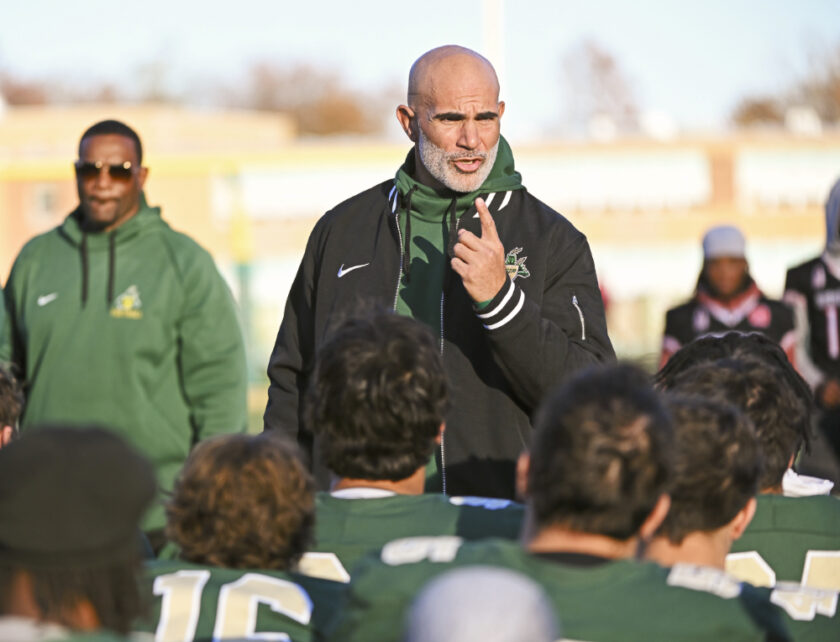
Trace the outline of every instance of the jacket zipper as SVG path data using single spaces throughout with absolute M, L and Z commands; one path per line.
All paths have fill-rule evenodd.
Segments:
M 397 312 L 398 297 L 401 279 L 403 275 L 404 248 L 403 239 L 399 223 L 399 207 L 395 213 L 395 223 L 399 239 L 399 246 L 400 256 L 398 276 L 396 282 L 396 286 L 392 311 Z M 395 198 L 400 198 L 398 191 Z
M 581 340 L 586 340 L 585 329 L 585 325 L 584 316 L 582 310 L 579 305 L 577 297 L 573 293 L 572 298 L 572 304 L 575 308 L 579 316 L 581 327 Z
M 445 440 L 446 436 L 444 432 L 441 439 L 441 470 L 442 492 L 445 496 L 447 492 L 446 465 L 445 460 Z M 442 359 L 444 352 L 444 315 L 445 295 L 442 290 L 440 304 L 440 352 Z M 456 218 L 455 232 L 457 233 L 460 223 L 460 218 Z
M 445 430 L 441 437 L 441 442 L 440 446 L 441 452 L 441 470 L 442 492 L 445 496 L 447 491 L 445 457 Z M 444 346 L 444 308 L 445 296 L 443 291 L 441 292 L 440 307 L 440 350 L 441 358 L 443 358 Z

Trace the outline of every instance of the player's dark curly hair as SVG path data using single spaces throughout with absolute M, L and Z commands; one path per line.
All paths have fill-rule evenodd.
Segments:
M 751 358 L 759 360 L 774 369 L 785 385 L 801 400 L 805 414 L 799 427 L 804 447 L 808 447 L 811 428 L 811 414 L 813 410 L 813 397 L 810 387 L 789 361 L 783 349 L 775 342 L 763 335 L 755 332 L 747 333 L 732 331 L 719 336 L 711 336 L 699 338 L 684 346 L 676 352 L 655 376 L 655 387 L 666 390 L 672 387 L 674 379 L 687 369 L 700 363 L 715 361 L 724 358 Z
M 432 454 L 449 402 L 446 376 L 438 347 L 429 330 L 418 321 L 392 313 L 380 313 L 344 322 L 318 352 L 306 399 L 306 425 L 318 438 L 327 466 L 337 476 L 360 479 L 397 481 L 406 478 L 428 462 Z
M 81 601 L 88 601 L 98 616 L 101 627 L 126 636 L 131 630 L 137 618 L 144 614 L 147 604 L 140 591 L 140 585 L 137 580 L 140 569 L 140 561 L 138 557 L 100 567 L 44 568 L 29 566 L 24 570 L 14 566 L 0 565 L 0 613 L 5 613 L 11 597 L 8 593 L 17 573 L 25 572 L 31 581 L 32 594 L 43 621 L 56 623 L 72 629 L 74 624 L 70 616 Z
M 659 395 L 651 386 L 648 375 L 634 366 L 619 365 L 605 368 L 590 369 L 576 376 L 549 396 L 538 412 L 531 450 L 528 486 L 537 528 L 559 525 L 576 530 L 623 540 L 635 536 L 661 495 L 666 492 L 670 478 L 673 444 L 672 423 Z
M 131 127 L 120 121 L 110 119 L 98 122 L 88 128 L 82 135 L 80 139 L 78 152 L 80 158 L 82 155 L 82 147 L 85 140 L 91 137 L 101 135 L 119 135 L 129 139 L 134 143 L 136 150 L 138 164 L 142 164 L 143 156 L 143 150 L 141 141 L 138 135 Z
M 763 468 L 760 446 L 752 422 L 739 410 L 730 404 L 702 397 L 668 393 L 665 398 L 674 423 L 675 439 L 674 476 L 670 488 L 671 506 L 658 533 L 679 545 L 688 533 L 715 530 L 730 522 L 759 490 L 759 481 Z
M 710 363 L 701 363 L 672 378 L 669 382 L 669 390 L 711 398 L 733 404 L 750 418 L 755 428 L 765 463 L 765 469 L 759 481 L 761 491 L 780 486 L 791 457 L 800 449 L 810 429 L 808 410 L 801 397 L 797 395 L 775 368 L 768 367 L 767 363 L 751 357 L 721 359 Z
M 167 505 L 167 537 L 180 547 L 180 557 L 189 562 L 229 568 L 256 568 L 284 570 L 294 566 L 310 544 L 314 523 L 314 482 L 300 459 L 297 447 L 274 432 L 265 432 L 259 435 L 225 435 L 209 439 L 198 444 L 187 460 L 175 485 L 173 496 Z
M 24 405 L 24 396 L 19 383 L 10 370 L 0 366 L 0 427 L 9 426 L 16 428 Z

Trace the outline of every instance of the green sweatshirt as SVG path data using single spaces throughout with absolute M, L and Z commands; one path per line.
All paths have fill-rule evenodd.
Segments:
M 404 243 L 408 242 L 406 230 L 410 230 L 410 266 L 407 271 L 404 265 L 396 309 L 398 313 L 416 318 L 428 325 L 436 336 L 440 337 L 440 302 L 446 265 L 448 261 L 449 231 L 451 224 L 450 212 L 454 201 L 454 212 L 456 221 L 465 213 L 475 211 L 474 202 L 479 195 L 523 189 L 520 174 L 515 170 L 512 152 L 504 137 L 500 137 L 496 161 L 487 178 L 479 189 L 468 193 L 457 193 L 447 189 L 439 192 L 415 180 L 415 149 L 411 150 L 396 176 L 397 187 L 404 200 L 399 215 L 399 221 Z M 407 200 L 410 192 L 411 223 L 407 226 Z
M 23 431 L 42 423 L 99 424 L 114 429 L 153 461 L 162 491 L 171 490 L 174 479 L 194 442 L 215 434 L 243 431 L 246 426 L 246 375 L 244 342 L 233 300 L 210 255 L 186 235 L 173 231 L 161 218 L 159 208 L 150 208 L 142 196 L 140 211 L 111 233 L 83 233 L 78 209 L 68 216 L 62 225 L 29 241 L 18 255 L 5 288 L 8 331 L 0 348 L 0 359 L 7 355 L 20 367 L 27 383 L 27 404 L 20 424 Z M 156 502 L 143 525 L 148 530 L 164 526 L 163 504 Z

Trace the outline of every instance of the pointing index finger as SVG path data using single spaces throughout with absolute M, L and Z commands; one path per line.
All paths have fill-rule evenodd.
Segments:
M 498 240 L 498 235 L 494 221 L 485 202 L 482 198 L 475 198 L 475 205 L 479 215 L 482 231 L 481 235 L 483 239 L 494 240 Z

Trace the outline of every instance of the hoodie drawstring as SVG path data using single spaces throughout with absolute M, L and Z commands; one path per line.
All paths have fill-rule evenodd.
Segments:
M 403 271 L 406 283 L 410 282 L 410 270 L 411 258 L 410 249 L 412 237 L 411 236 L 411 206 L 412 196 L 418 187 L 416 185 L 410 188 L 404 199 L 404 207 L 406 211 L 406 236 L 403 247 Z
M 87 233 L 83 231 L 82 235 L 80 253 L 81 251 L 82 273 L 82 287 L 81 298 L 82 306 L 85 307 L 88 293 L 88 262 L 87 239 Z
M 107 299 L 106 304 L 110 307 L 112 304 L 114 297 L 115 267 L 115 242 L 116 232 L 112 232 L 109 236 L 108 279 Z
M 85 307 L 88 299 L 89 281 L 89 264 L 88 241 L 88 235 L 86 231 L 82 231 L 80 249 L 82 269 L 81 299 L 82 307 Z M 116 231 L 109 235 L 108 273 L 107 296 L 106 304 L 110 307 L 113 301 L 114 297 L 116 262 L 116 245 L 115 241 Z

